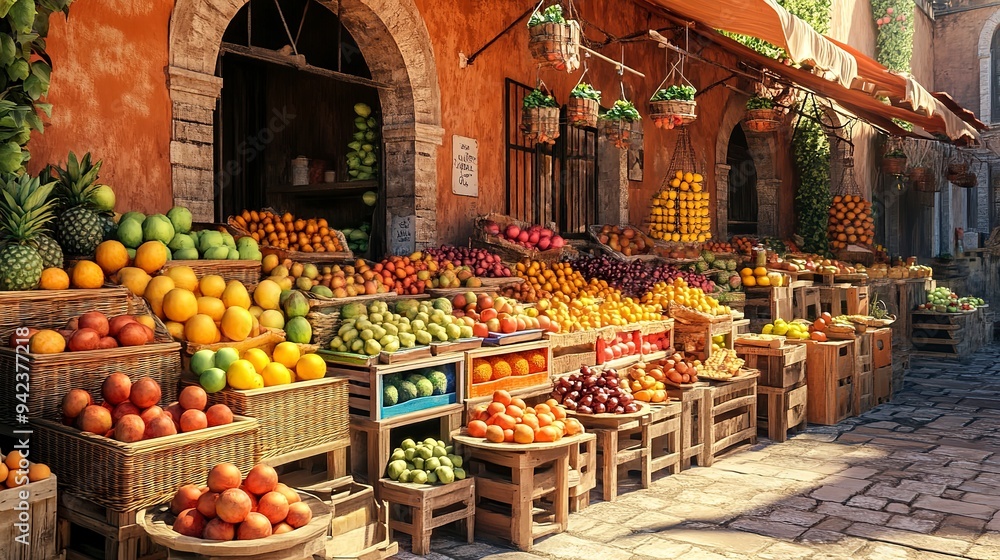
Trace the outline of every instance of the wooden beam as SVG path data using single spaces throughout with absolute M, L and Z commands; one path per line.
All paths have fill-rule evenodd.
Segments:
M 310 65 L 306 61 L 304 55 L 285 55 L 278 51 L 251 46 L 247 46 L 223 42 L 221 51 L 225 54 L 232 54 L 260 61 L 272 63 L 288 67 L 340 81 L 385 90 L 394 90 L 395 86 L 369 79 Z

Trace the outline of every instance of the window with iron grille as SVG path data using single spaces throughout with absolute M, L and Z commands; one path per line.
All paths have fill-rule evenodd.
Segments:
M 585 234 L 587 225 L 596 223 L 598 201 L 597 130 L 592 128 L 576 128 L 565 124 L 565 114 L 562 115 L 559 137 L 554 145 L 529 143 L 519 129 L 523 98 L 532 91 L 531 87 L 507 78 L 505 83 L 506 185 L 505 213 L 520 220 L 545 225 L 553 222 L 562 234 Z

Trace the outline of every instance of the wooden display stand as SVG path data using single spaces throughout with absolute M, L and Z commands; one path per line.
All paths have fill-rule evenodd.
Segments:
M 863 414 L 875 406 L 874 389 L 873 354 L 873 336 L 870 331 L 857 335 L 854 346 L 856 354 L 855 363 L 855 375 L 853 383 L 855 387 L 853 410 L 855 415 Z
M 166 549 L 153 543 L 136 521 L 137 513 L 141 510 L 119 511 L 103 507 L 78 497 L 67 491 L 59 492 L 58 520 L 59 530 L 58 536 L 59 548 L 65 549 L 66 560 L 88 560 L 95 559 L 116 560 L 156 560 L 168 557 Z
M 894 280 L 890 287 L 890 299 L 889 303 L 890 309 L 895 308 L 897 319 L 892 326 L 893 332 L 893 343 L 905 351 L 911 348 L 910 335 L 912 322 L 920 322 L 910 313 L 918 306 L 927 302 L 927 293 L 933 290 L 936 286 L 936 281 L 930 278 L 916 278 Z
M 822 309 L 820 298 L 819 288 L 814 286 L 812 281 L 804 280 L 800 280 L 791 283 L 789 287 L 793 290 L 793 299 L 794 317 L 803 319 L 814 320 L 820 316 Z
M 738 335 L 742 334 L 746 334 L 750 332 L 750 319 L 745 319 L 733 320 L 733 327 L 732 332 L 733 340 L 735 340 Z
M 445 485 L 406 484 L 386 479 L 380 480 L 382 500 L 405 508 L 402 518 L 398 519 L 391 515 L 389 523 L 391 531 L 399 531 L 411 536 L 412 540 L 411 552 L 416 555 L 425 556 L 430 552 L 431 536 L 433 529 L 457 522 L 463 524 L 468 544 L 474 542 L 475 508 L 475 480 L 471 477 Z
M 872 361 L 873 369 L 883 368 L 892 364 L 892 331 L 890 327 L 876 329 L 871 331 L 872 339 Z
M 524 394 L 546 390 L 551 391 L 550 373 L 554 372 L 552 368 L 553 362 L 551 344 L 547 339 L 533 342 L 501 346 L 485 347 L 469 350 L 464 353 L 465 359 L 465 389 L 464 394 L 467 404 L 477 404 L 481 402 L 488 402 L 496 390 L 505 390 L 513 394 L 518 391 L 520 396 Z M 546 370 L 523 376 L 512 375 L 505 378 L 481 383 L 473 383 L 473 366 L 476 360 L 502 356 L 508 356 L 540 350 L 546 357 Z
M 681 406 L 681 470 L 689 468 L 694 460 L 698 466 L 707 467 L 712 465 L 711 440 L 709 435 L 710 421 L 710 400 L 707 395 L 708 383 L 701 382 L 685 388 L 678 388 L 668 385 L 666 391 L 668 396 L 673 400 L 677 400 Z
M 60 557 L 62 549 L 57 547 L 57 477 L 53 475 L 48 478 L 19 487 L 0 490 L 0 542 L 5 549 L 0 556 L 6 560 L 53 560 Z M 15 527 L 15 524 L 24 524 L 23 515 L 27 515 L 30 522 L 26 533 L 22 533 L 22 527 Z M 22 536 L 28 539 L 28 544 L 18 543 L 15 538 Z M 27 492 L 26 506 L 22 505 L 21 492 Z
M 711 455 L 716 458 L 737 446 L 756 443 L 757 435 L 757 383 L 759 375 L 756 371 L 744 370 L 741 375 L 725 382 L 714 382 L 705 391 L 710 408 L 707 435 L 710 439 Z
M 890 401 L 893 393 L 892 387 L 893 367 L 890 365 L 874 369 L 874 397 L 875 405 L 883 404 Z
M 807 414 L 808 388 L 804 383 L 797 387 L 789 388 L 770 387 L 758 385 L 757 389 L 758 403 L 758 430 L 766 433 L 768 438 L 775 442 L 780 443 L 786 441 L 790 433 L 801 431 L 807 427 Z
M 483 439 L 454 434 L 453 439 L 469 457 L 470 473 L 476 476 L 476 527 L 486 536 L 504 536 L 519 550 L 530 551 L 536 539 L 565 531 L 568 525 L 569 487 L 569 460 L 571 447 L 588 438 L 595 438 L 592 433 L 565 437 L 556 442 L 525 444 L 491 443 Z
M 674 346 L 677 351 L 685 351 L 683 344 L 686 338 L 693 338 L 699 340 L 704 340 L 704 345 L 701 349 L 685 353 L 694 355 L 698 359 L 704 361 L 711 357 L 712 341 L 713 336 L 724 336 L 723 347 L 732 348 L 734 339 L 733 332 L 733 321 L 730 319 L 721 321 L 698 323 L 684 323 L 679 321 L 675 323 L 674 334 Z
M 647 438 L 650 442 L 649 451 L 642 464 L 642 470 L 643 487 L 647 488 L 652 481 L 652 476 L 661 470 L 668 469 L 670 474 L 680 473 L 682 460 L 682 404 L 677 402 L 658 405 L 651 405 L 649 421 L 644 428 L 643 438 Z
M 977 322 L 975 313 L 938 313 L 930 311 L 918 310 L 911 313 L 910 341 L 915 351 L 911 355 L 930 358 L 962 359 L 968 357 L 977 350 L 975 330 L 981 328 L 981 324 Z
M 867 315 L 869 311 L 869 286 L 856 286 L 849 284 L 835 284 L 831 286 L 819 286 L 821 311 L 830 313 L 834 316 L 845 315 Z
M 406 426 L 437 419 L 440 423 L 439 435 L 442 439 L 461 427 L 463 422 L 464 408 L 460 403 L 445 407 L 439 407 L 429 411 L 425 411 L 378 422 L 355 416 L 351 416 L 351 444 L 350 449 L 351 471 L 356 478 L 367 481 L 376 481 L 382 477 L 392 451 L 391 435 L 393 430 Z M 376 486 L 376 495 L 380 489 Z
M 758 385 L 770 387 L 787 388 L 795 387 L 805 382 L 806 374 L 806 362 L 807 352 L 806 347 L 800 344 L 785 344 L 780 347 L 776 348 L 736 344 L 735 349 L 738 356 L 746 361 L 745 368 L 758 370 L 760 374 Z
M 586 438 L 579 443 L 570 447 L 569 465 L 570 469 L 569 506 L 570 513 L 576 513 L 585 509 L 590 505 L 591 491 L 596 488 L 597 480 L 597 436 Z
M 648 433 L 645 429 L 648 425 L 650 418 L 649 406 L 643 406 L 638 412 L 630 414 L 572 414 L 587 430 L 597 436 L 598 471 L 602 484 L 603 499 L 609 503 L 617 498 L 618 491 L 619 469 L 624 465 L 637 461 L 644 465 L 648 460 L 651 444 Z M 643 476 L 643 488 L 648 488 L 649 481 Z M 638 441 L 632 439 L 633 434 L 641 435 Z
M 793 292 L 790 286 L 780 287 L 757 287 L 745 288 L 747 299 L 745 310 L 746 318 L 751 320 L 751 329 L 757 333 L 764 324 L 780 319 L 790 321 L 794 319 Z
M 808 394 L 807 418 L 809 423 L 825 425 L 832 425 L 838 423 L 852 414 L 856 388 L 854 383 L 856 363 L 853 340 L 823 342 L 807 341 L 800 342 L 807 347 L 806 371 Z

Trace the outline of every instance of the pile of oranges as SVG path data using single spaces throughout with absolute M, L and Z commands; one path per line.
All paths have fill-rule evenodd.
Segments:
M 709 215 L 710 194 L 702 188 L 703 175 L 695 173 L 678 170 L 666 188 L 653 197 L 650 219 L 650 236 L 661 240 L 686 243 L 693 242 L 702 243 L 711 238 L 711 221 Z
M 372 269 L 376 274 L 381 276 L 382 283 L 400 295 L 415 295 L 422 294 L 431 281 L 438 268 L 437 263 L 433 258 L 425 258 L 423 254 L 418 252 L 408 256 L 389 256 L 381 262 L 374 265 Z
M 562 296 L 566 299 L 575 297 L 588 283 L 581 273 L 573 268 L 569 263 L 560 262 L 549 265 L 545 263 L 526 259 L 518 262 L 515 268 L 517 276 L 521 277 L 538 292 L 546 292 L 558 296 Z
M 473 363 L 473 383 L 475 384 L 498 380 L 511 376 L 523 376 L 546 371 L 548 366 L 545 352 L 535 350 L 515 353 L 487 358 L 474 358 Z
M 325 219 L 297 219 L 290 213 L 279 215 L 269 211 L 246 210 L 232 218 L 236 225 L 247 232 L 262 245 L 307 252 L 337 252 L 344 251 L 336 231 L 330 227 Z
M 833 198 L 833 203 L 829 211 L 829 219 L 828 234 L 831 241 L 831 247 L 836 250 L 845 249 L 850 243 L 868 247 L 874 240 L 874 223 L 871 213 L 871 202 L 857 195 L 838 195 Z
M 611 326 L 621 326 L 642 321 L 662 320 L 662 307 L 654 303 L 644 303 L 622 295 L 618 292 L 610 295 L 601 303 L 589 296 L 581 296 L 568 302 L 556 300 L 551 301 L 541 300 L 538 304 L 539 310 L 550 318 L 554 326 L 559 328 L 553 332 L 577 332 Z
M 555 442 L 563 437 L 582 433 L 585 428 L 574 418 L 567 418 L 565 409 L 553 399 L 529 408 L 521 398 L 512 398 L 507 391 L 495 391 L 491 403 L 479 405 L 470 412 L 472 420 L 468 423 L 467 432 L 472 437 L 484 438 L 491 443 L 506 443 L 529 444 L 537 442 Z
M 668 308 L 671 302 L 711 315 L 727 315 L 732 312 L 728 306 L 720 305 L 716 299 L 708 295 L 700 288 L 689 287 L 686 281 L 681 278 L 677 278 L 671 283 L 660 282 L 654 285 L 651 291 L 643 296 L 642 301 L 647 304 L 654 304 L 664 309 Z

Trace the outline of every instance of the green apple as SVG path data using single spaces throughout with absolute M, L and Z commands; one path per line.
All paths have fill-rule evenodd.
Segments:
M 199 382 L 203 389 L 208 393 L 214 393 L 223 390 L 227 384 L 226 372 L 221 369 L 212 367 L 206 370 L 199 376 Z
M 216 352 L 209 349 L 203 349 L 198 351 L 191 357 L 190 366 L 191 371 L 197 375 L 202 375 L 206 370 L 216 367 Z
M 216 367 L 224 371 L 228 370 L 229 366 L 240 358 L 238 351 L 234 348 L 229 347 L 225 347 L 217 350 L 215 357 L 215 363 Z

